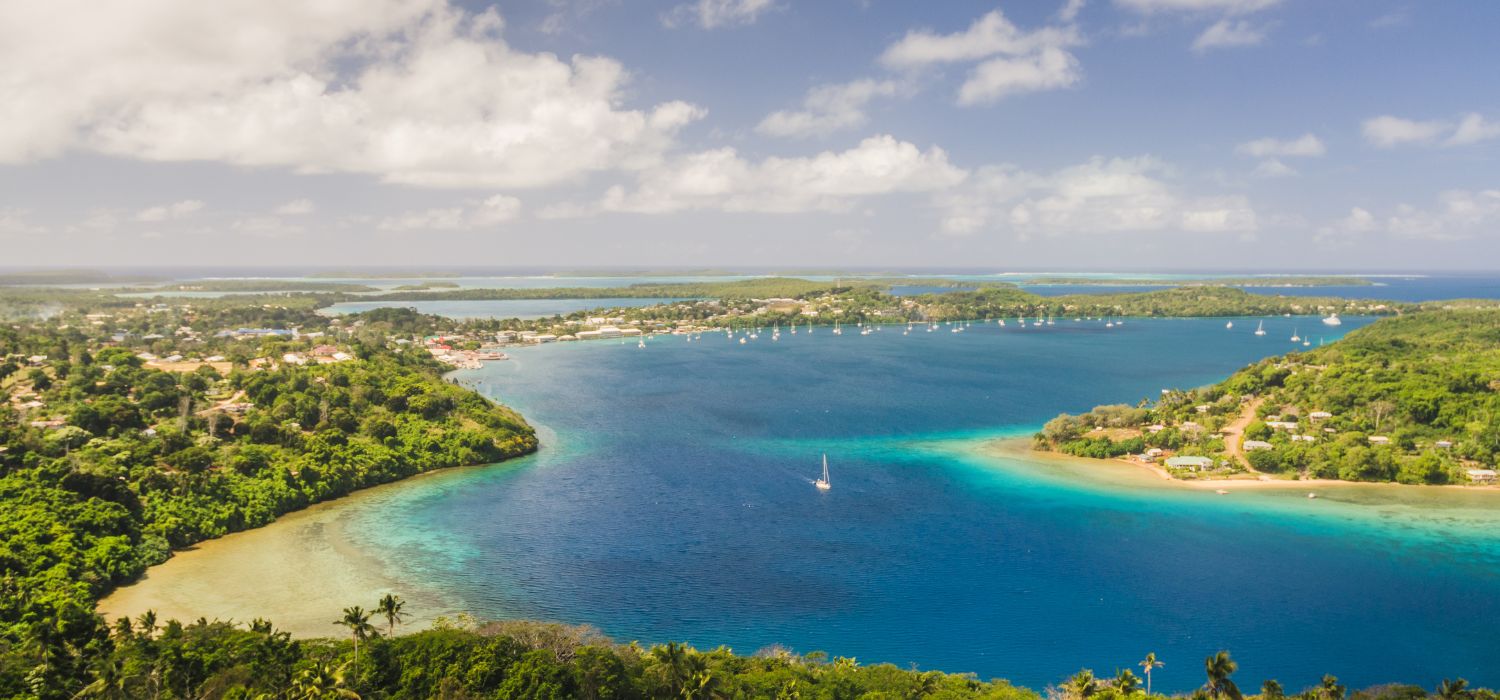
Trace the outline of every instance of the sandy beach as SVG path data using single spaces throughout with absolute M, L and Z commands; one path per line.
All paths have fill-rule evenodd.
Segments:
M 1500 488 L 1459 484 L 1441 485 L 1413 485 L 1394 483 L 1353 482 L 1327 479 L 1296 480 L 1255 473 L 1245 473 L 1226 478 L 1180 479 L 1173 477 L 1159 465 L 1127 459 L 1091 459 L 1054 452 L 1033 450 L 1030 437 L 1015 437 L 987 441 L 979 446 L 979 451 L 987 455 L 1047 466 L 1080 478 L 1124 485 L 1206 491 L 1267 490 L 1315 493 L 1328 489 L 1387 490 L 1414 495 L 1437 492 L 1451 493 L 1461 492 L 1492 496 L 1500 493 Z
M 354 508 L 370 505 L 403 483 L 387 484 L 284 516 L 268 526 L 207 541 L 177 553 L 164 564 L 151 568 L 139 582 L 121 588 L 99 602 L 98 609 L 109 620 L 154 609 L 160 619 L 196 620 L 201 617 L 246 622 L 275 610 L 272 623 L 298 637 L 338 637 L 339 629 L 332 624 L 345 606 L 358 605 L 370 610 L 382 594 L 394 593 L 406 600 L 410 617 L 402 627 L 408 631 L 428 627 L 436 616 L 456 614 L 457 606 L 429 589 L 391 577 L 383 560 L 350 543 L 346 530 Z

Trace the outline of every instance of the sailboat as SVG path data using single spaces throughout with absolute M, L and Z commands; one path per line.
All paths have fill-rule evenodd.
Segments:
M 1294 327 L 1294 333 L 1292 337 L 1291 335 L 1290 342 L 1297 343 L 1301 341 L 1300 336 L 1298 332 Z
M 1228 329 L 1232 329 L 1234 325 L 1232 321 L 1228 321 L 1230 322 L 1226 322 L 1226 324 L 1225 328 Z
M 646 347 L 646 345 L 644 341 L 644 337 L 642 337 L 638 342 L 638 348 L 642 348 L 642 349 Z
M 1257 328 L 1254 332 L 1254 335 L 1258 336 L 1262 336 L 1266 335 L 1266 331 L 1263 328 L 1263 321 L 1260 321 Z
M 1331 326 L 1338 326 L 1342 324 L 1342 321 L 1338 317 L 1336 313 L 1330 313 L 1330 315 L 1322 320 L 1323 324 Z
M 822 478 L 815 481 L 814 484 L 817 489 L 825 491 L 831 489 L 831 484 L 826 453 L 822 456 Z

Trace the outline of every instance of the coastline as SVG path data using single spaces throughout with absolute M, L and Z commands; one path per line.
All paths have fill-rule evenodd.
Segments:
M 176 619 L 184 622 L 204 618 L 244 623 L 275 611 L 269 618 L 276 628 L 300 638 L 324 638 L 341 636 L 333 621 L 344 607 L 359 605 L 371 610 L 379 597 L 389 592 L 405 599 L 409 616 L 402 631 L 426 630 L 438 616 L 453 616 L 465 610 L 462 605 L 435 590 L 392 573 L 388 562 L 355 542 L 349 530 L 353 516 L 367 509 L 378 509 L 404 486 L 470 469 L 509 466 L 513 459 L 501 463 L 436 470 L 362 490 L 285 514 L 263 527 L 228 534 L 175 552 L 170 560 L 149 568 L 140 579 L 115 589 L 96 603 L 95 610 L 109 621 L 154 610 L 160 620 Z
M 1500 487 L 1457 484 L 1429 485 L 1402 484 L 1395 482 L 1361 482 L 1330 479 L 1311 479 L 1303 480 L 1285 479 L 1263 474 L 1248 473 L 1226 478 L 1180 479 L 1173 477 L 1159 465 L 1119 458 L 1097 459 L 1069 455 L 1053 451 L 1033 450 L 1030 437 L 1008 437 L 985 440 L 977 449 L 982 455 L 1063 468 L 1065 472 L 1090 472 L 1089 476 L 1098 475 L 1120 477 L 1140 485 L 1195 491 L 1233 490 L 1237 489 L 1315 492 L 1319 489 L 1335 489 L 1370 488 L 1408 490 L 1415 492 L 1433 492 L 1437 491 L 1500 494 Z

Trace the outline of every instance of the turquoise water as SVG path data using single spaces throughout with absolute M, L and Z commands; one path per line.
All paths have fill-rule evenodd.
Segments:
M 746 654 L 774 642 L 797 649 L 1006 678 L 1040 688 L 1084 667 L 1111 674 L 1155 650 L 1168 664 L 1156 676 L 1157 688 L 1183 692 L 1201 683 L 1202 658 L 1225 647 L 1241 662 L 1241 687 L 1254 687 L 1270 673 L 1297 689 L 1331 671 L 1355 686 L 1401 679 L 1430 686 L 1447 675 L 1500 684 L 1495 658 L 1500 655 L 1500 532 L 1491 495 L 1428 489 L 1422 509 L 1401 504 L 1390 489 L 1353 489 L 1310 501 L 1298 493 L 1213 493 L 1107 486 L 974 452 L 980 438 L 1027 433 L 1058 412 L 1155 396 L 1163 388 L 1206 384 L 1259 357 L 1292 349 L 1286 338 L 1313 319 L 1268 318 L 1265 338 L 1250 335 L 1256 319 L 1240 319 L 1229 332 L 1221 320 L 1134 320 L 1114 329 L 1088 322 L 1033 329 L 976 325 L 964 333 L 911 333 L 895 325 L 868 336 L 819 332 L 737 344 L 720 334 L 632 343 L 596 342 L 517 350 L 512 358 L 456 377 L 519 409 L 541 427 L 544 449 L 533 458 L 416 481 L 355 518 L 349 530 L 409 579 L 435 587 L 481 616 L 544 618 L 597 625 L 616 639 L 726 645 Z M 835 487 L 822 494 L 811 485 L 826 451 Z M 1349 318 L 1341 332 L 1366 323 Z

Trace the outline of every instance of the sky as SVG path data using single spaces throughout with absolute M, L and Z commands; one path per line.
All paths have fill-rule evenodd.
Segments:
M 816 267 L 1387 271 L 1500 268 L 1500 16 L 1493 0 L 1064 0 L 999 2 L 876 0 L 252 0 L 0 1 L 0 266 L 295 266 Z

